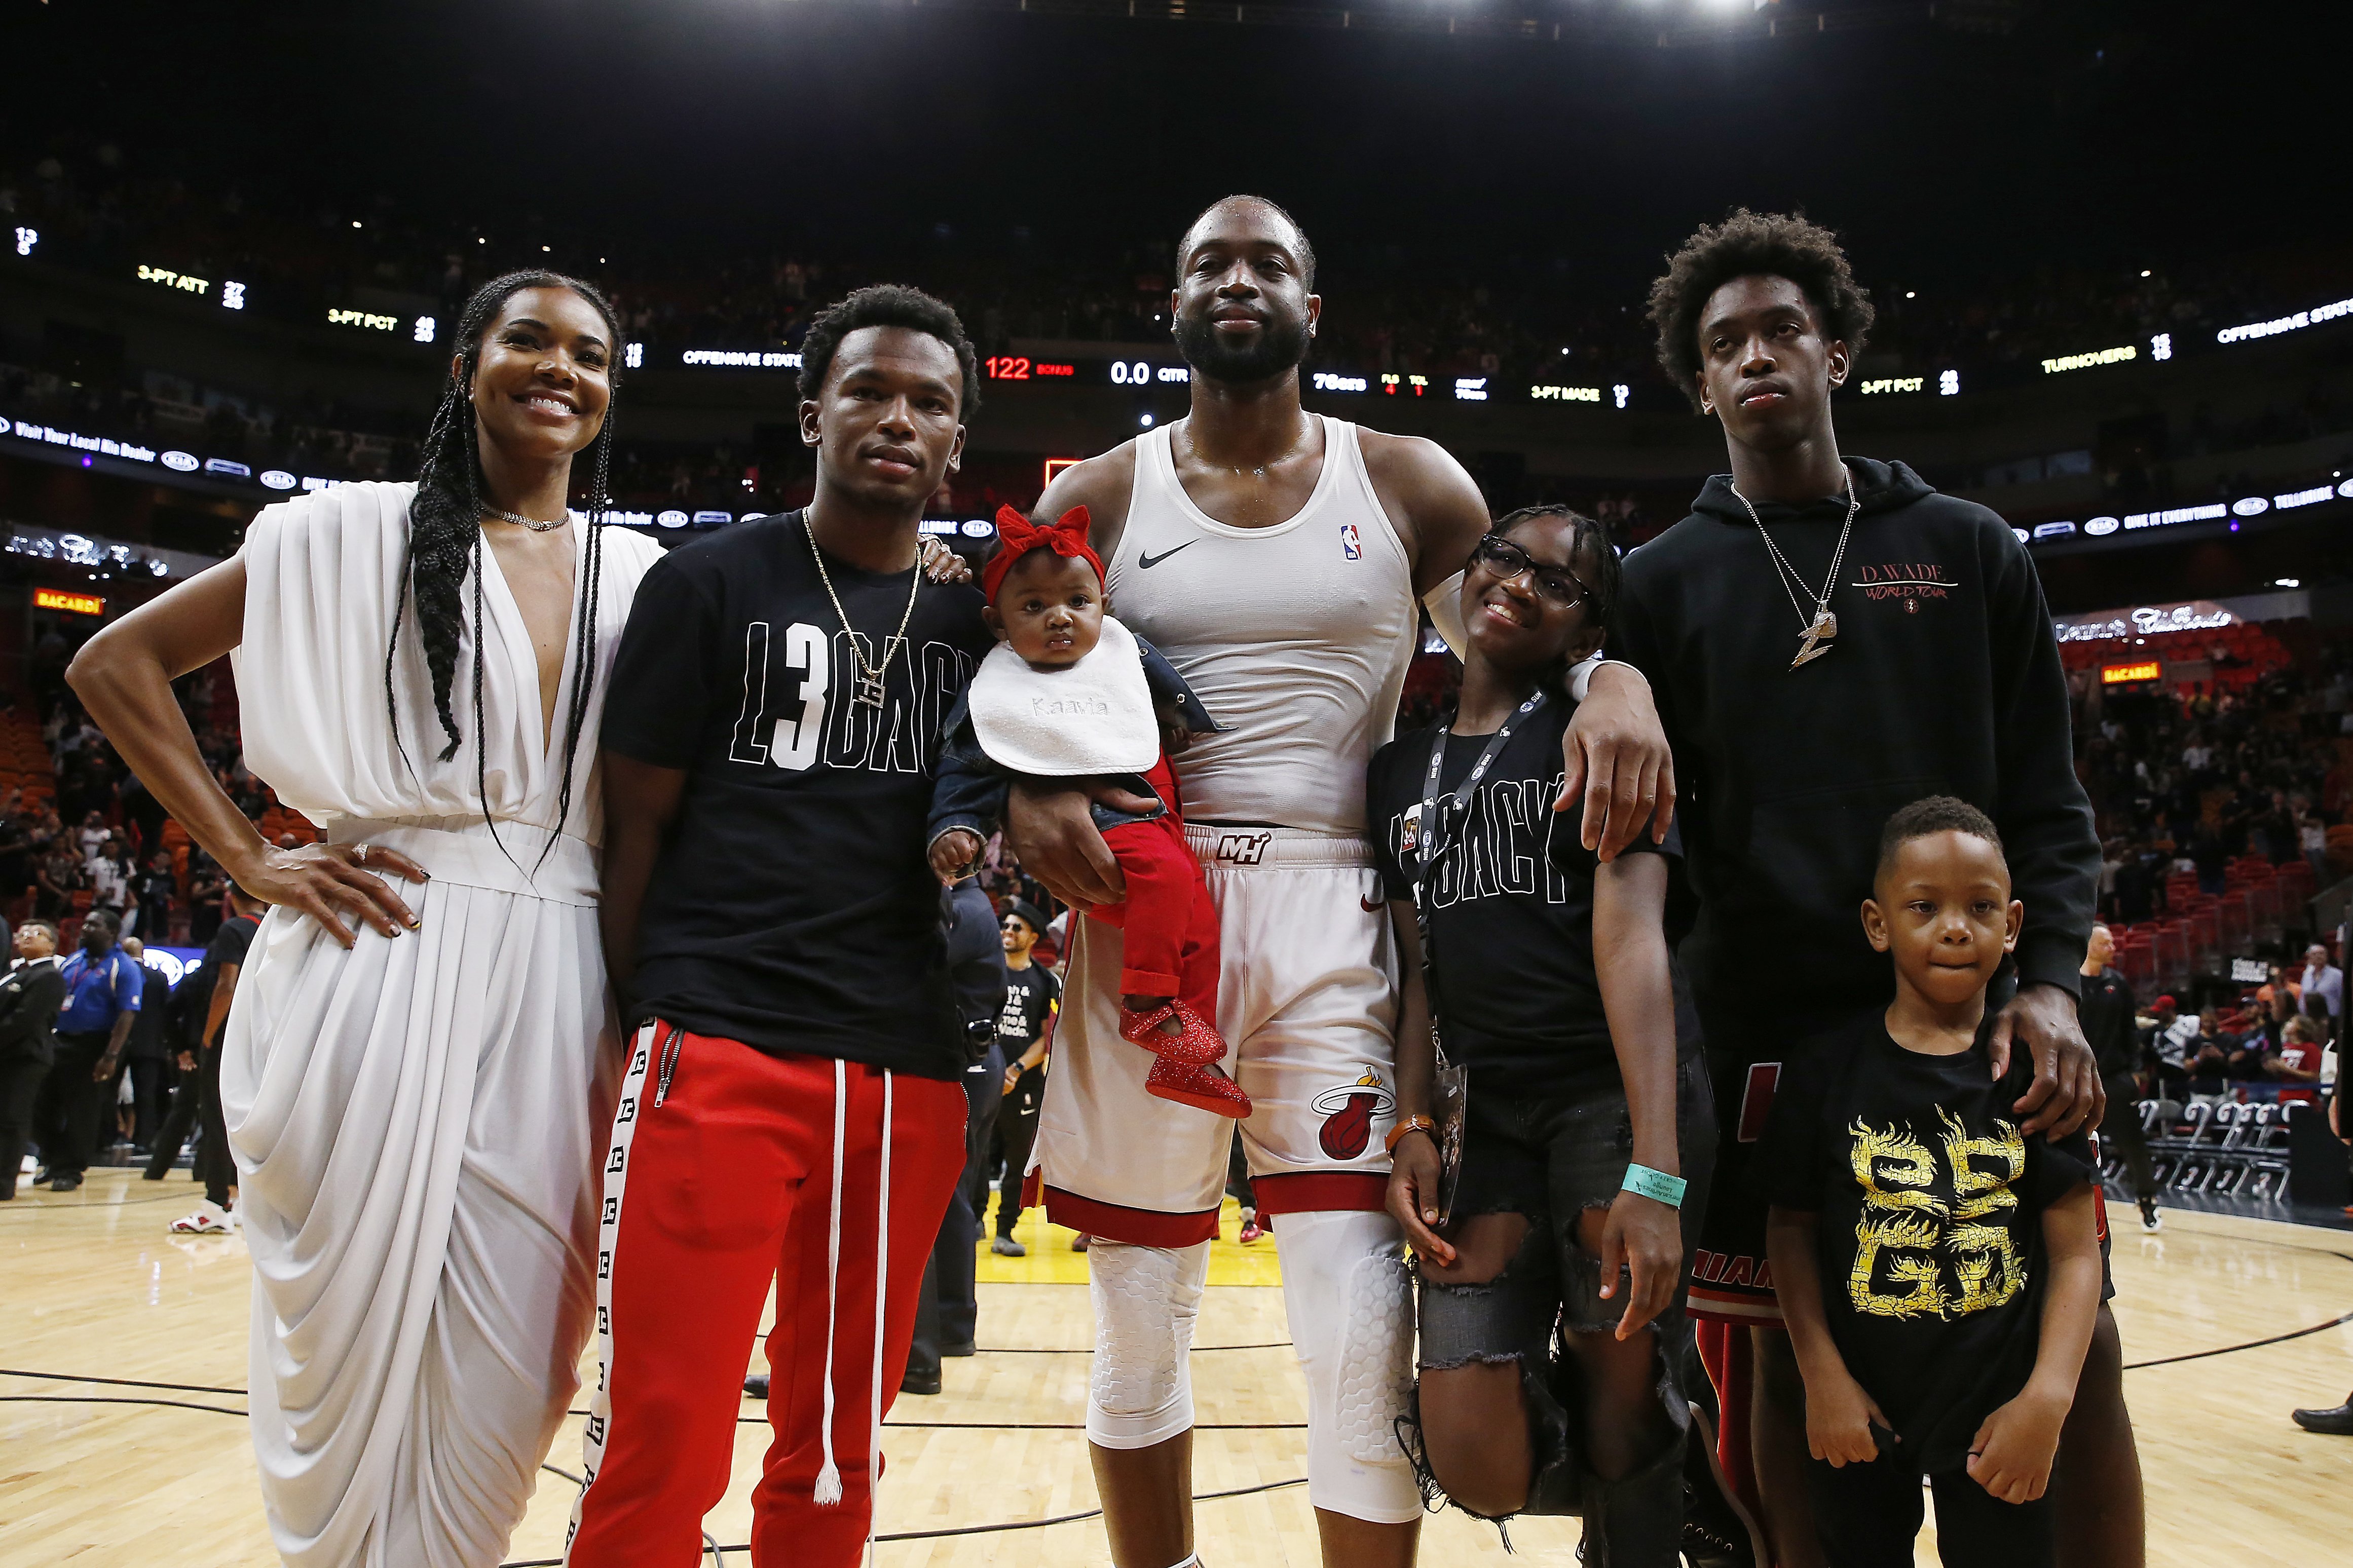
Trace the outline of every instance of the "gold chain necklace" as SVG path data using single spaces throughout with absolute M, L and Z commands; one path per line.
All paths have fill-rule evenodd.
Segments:
M 892 661 L 902 643 L 923 575 L 919 563 L 913 573 L 907 603 L 897 632 L 886 639 L 881 662 L 871 665 L 867 662 L 853 626 L 832 584 L 810 521 L 804 511 L 804 526 L 821 580 L 844 628 L 860 676 L 855 688 L 854 703 L 880 710 L 885 706 L 885 677 Z

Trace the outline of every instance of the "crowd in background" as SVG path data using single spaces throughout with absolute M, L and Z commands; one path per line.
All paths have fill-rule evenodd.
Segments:
M 473 287 L 515 266 L 553 265 L 607 287 L 631 337 L 662 351 L 797 348 L 814 311 L 850 288 L 883 279 L 916 283 L 956 303 L 983 353 L 1010 352 L 1017 342 L 1166 344 L 1172 237 L 1045 243 L 1020 227 L 987 238 L 940 228 L 871 243 L 731 254 L 723 242 L 629 253 L 479 231 L 452 215 L 406 213 L 385 200 L 297 208 L 154 174 L 122 146 L 63 142 L 0 168 L 0 236 L 22 227 L 37 258 L 113 277 L 150 264 L 244 285 L 248 310 L 314 324 L 331 305 L 396 315 L 405 336 L 416 313 L 450 322 Z M 1328 259 L 1316 363 L 1363 374 L 1494 377 L 1507 390 L 1541 383 L 1629 386 L 1639 403 L 1676 404 L 1653 365 L 1653 333 L 1634 298 L 1599 303 L 1567 256 L 1491 258 L 1484 268 L 1432 267 L 1402 245 L 1375 243 Z M 2345 282 L 2345 258 L 2296 254 L 2216 265 L 2183 260 L 2162 271 L 2041 266 L 1948 290 L 1870 279 L 1880 317 L 1858 376 L 1905 375 L 2033 374 L 2042 357 L 2149 342 L 2156 333 L 2211 343 L 2213 330 L 2316 301 Z M 0 345 L 0 407 L 93 435 L 200 446 L 206 455 L 332 478 L 395 478 L 413 470 L 424 406 L 376 407 L 314 388 L 275 399 L 161 366 L 123 366 L 107 345 L 58 327 L 41 345 Z M 2097 463 L 2106 488 L 2123 500 L 2182 499 L 2168 472 L 2176 460 L 2290 443 L 2353 427 L 2353 416 L 2316 380 L 2284 385 L 2259 414 L 2224 418 L 2205 408 L 2187 422 L 2114 432 Z M 615 493 L 631 507 L 739 510 L 794 504 L 776 483 L 758 484 L 762 455 L 723 441 L 653 441 L 628 434 L 616 456 Z M 982 507 L 1021 497 L 1018 488 L 976 470 L 958 503 Z M 1951 489 L 2001 482 L 1991 471 L 1937 479 Z M 1568 499 L 1588 508 L 1608 496 L 1530 494 L 1511 500 Z

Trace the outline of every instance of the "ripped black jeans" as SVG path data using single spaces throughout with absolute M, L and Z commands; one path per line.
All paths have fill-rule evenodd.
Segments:
M 1525 1512 L 1590 1514 L 1602 1501 L 1580 1453 L 1584 1418 L 1578 1375 L 1564 1335 L 1612 1332 L 1622 1312 L 1631 1279 L 1622 1269 L 1618 1291 L 1603 1299 L 1599 1258 L 1578 1238 L 1580 1216 L 1615 1202 L 1632 1153 L 1630 1114 L 1621 1085 L 1554 1097 L 1482 1093 L 1474 1072 L 1467 1109 L 1462 1172 L 1452 1215 L 1454 1226 L 1479 1215 L 1516 1214 L 1530 1222 L 1525 1240 L 1500 1274 L 1484 1283 L 1454 1283 L 1422 1274 L 1419 1287 L 1420 1371 L 1517 1362 L 1534 1471 Z M 1712 1094 L 1704 1059 L 1696 1052 L 1678 1065 L 1677 1152 L 1687 1188 L 1683 1205 L 1685 1264 L 1672 1304 L 1650 1323 L 1658 1394 L 1669 1424 L 1680 1435 L 1690 1420 L 1679 1374 L 1688 1330 L 1683 1309 L 1690 1280 L 1690 1244 L 1705 1205 L 1716 1137 Z M 1444 1495 L 1423 1452 L 1419 1394 L 1401 1436 L 1432 1501 Z M 1662 1495 L 1670 1489 L 1680 1518 L 1680 1442 L 1669 1469 L 1653 1483 Z

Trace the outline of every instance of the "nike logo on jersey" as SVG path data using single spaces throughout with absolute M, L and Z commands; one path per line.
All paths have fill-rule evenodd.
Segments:
M 1360 908 L 1366 912 L 1377 912 L 1386 906 L 1379 899 L 1360 897 Z
M 1198 541 L 1189 540 L 1156 556 L 1140 551 L 1137 558 L 1139 569 L 1149 569 L 1168 559 Z

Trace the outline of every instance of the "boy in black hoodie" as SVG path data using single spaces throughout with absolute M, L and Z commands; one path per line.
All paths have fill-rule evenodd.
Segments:
M 2067 694 L 2051 622 L 2032 564 L 2010 527 L 1987 508 L 1938 494 L 1903 464 L 1840 457 L 1830 409 L 1873 317 L 1832 234 L 1800 218 L 1742 212 L 1694 234 L 1651 293 L 1662 363 L 1700 409 L 1724 423 L 1734 472 L 1709 479 L 1690 516 L 1628 557 L 1619 650 L 1649 677 L 1687 806 L 1681 821 L 1701 913 L 1684 951 L 1715 1071 L 1723 1145 L 1695 1266 L 1692 1315 L 1750 1328 L 1757 1363 L 1754 1460 L 1776 1558 L 1789 1568 L 1820 1561 L 1805 1495 L 1802 1396 L 1766 1263 L 1766 1173 L 1750 1168 L 1781 1064 L 1799 1043 L 1889 1004 L 1890 973 L 1863 940 L 1852 912 L 1870 892 L 1878 826 L 1898 806 L 1929 794 L 1954 795 L 1983 809 L 1999 826 L 2027 914 L 2016 952 L 2016 995 L 2004 998 L 1989 1038 L 1999 1074 L 2014 1039 L 2031 1051 L 2038 1071 L 2016 1108 L 2026 1131 L 2064 1136 L 2097 1121 L 2101 1084 L 2074 1012 L 2100 859 L 2089 804 L 2073 771 Z M 2140 1496 L 2113 1321 L 2104 1309 L 2067 1438 L 2063 1552 L 2069 1568 L 2139 1563 Z M 1746 1402 L 1727 1389 L 1726 1421 Z

